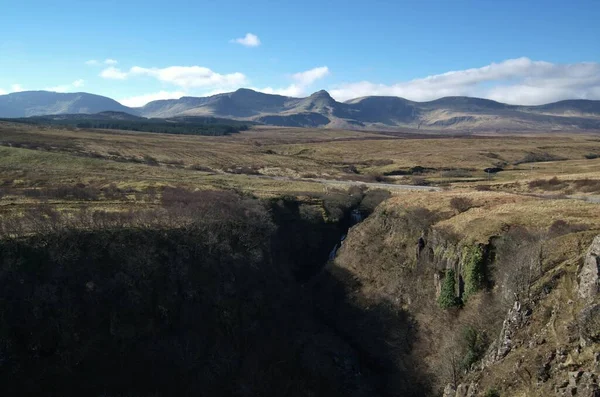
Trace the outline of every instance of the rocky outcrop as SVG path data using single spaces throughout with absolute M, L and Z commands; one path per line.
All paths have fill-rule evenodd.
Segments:
M 470 384 L 459 384 L 455 389 L 451 384 L 447 385 L 444 390 L 443 397 L 473 397 L 477 396 L 478 390 L 478 385 L 472 381 Z
M 524 307 L 519 301 L 515 301 L 514 305 L 508 312 L 503 324 L 499 337 L 491 346 L 486 356 L 482 361 L 483 367 L 490 365 L 502 359 L 511 351 L 515 344 L 513 338 L 516 331 L 525 325 L 528 319 L 531 314 L 531 310 Z
M 581 345 L 586 346 L 596 343 L 600 343 L 600 304 L 596 304 L 587 307 L 582 310 L 579 316 L 578 323 L 579 321 L 580 341 Z
M 600 236 L 597 236 L 593 241 L 587 253 L 583 264 L 579 272 L 579 285 L 578 292 L 581 298 L 588 301 L 593 300 L 600 292 Z

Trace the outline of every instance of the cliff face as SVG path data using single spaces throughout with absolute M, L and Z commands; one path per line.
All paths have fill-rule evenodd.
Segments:
M 557 233 L 553 224 L 558 219 L 545 216 L 553 203 L 507 195 L 470 194 L 471 208 L 460 213 L 450 205 L 452 198 L 461 194 L 447 192 L 435 201 L 416 194 L 394 197 L 384 204 L 367 220 L 351 229 L 336 259 L 328 266 L 329 273 L 352 282 L 349 294 L 352 305 L 363 308 L 374 307 L 382 302 L 405 316 L 413 333 L 398 330 L 405 338 L 395 360 L 410 363 L 432 387 L 432 392 L 449 396 L 508 395 L 512 396 L 561 395 L 595 396 L 599 394 L 596 374 L 600 369 L 598 274 L 598 231 L 591 223 L 583 233 L 579 227 Z M 570 223 L 591 221 L 590 214 L 598 215 L 595 207 L 580 207 L 581 211 L 568 214 Z M 353 325 L 339 318 L 339 327 L 347 327 L 354 332 Z

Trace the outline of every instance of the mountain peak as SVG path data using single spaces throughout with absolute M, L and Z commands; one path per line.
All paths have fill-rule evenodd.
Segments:
M 240 88 L 236 90 L 235 93 L 257 93 L 257 91 L 247 88 Z
M 333 99 L 330 95 L 326 90 L 321 90 L 312 94 L 310 97 L 315 98 L 329 98 Z

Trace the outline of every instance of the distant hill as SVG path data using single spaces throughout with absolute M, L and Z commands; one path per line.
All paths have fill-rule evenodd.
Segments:
M 52 125 L 66 127 L 93 129 L 106 129 L 175 134 L 220 136 L 239 132 L 247 129 L 252 122 L 209 117 L 191 116 L 186 116 L 162 119 L 163 118 L 145 118 L 122 112 L 106 111 L 95 114 L 68 114 L 26 117 L 22 118 L 0 118 L 0 121 L 9 121 L 19 123 L 41 125 Z
M 551 131 L 600 130 L 600 100 L 569 100 L 538 106 L 526 106 L 510 105 L 486 99 L 466 97 L 446 97 L 427 102 L 417 102 L 397 97 L 374 96 L 353 99 L 345 102 L 337 102 L 327 91 L 321 90 L 305 98 L 296 98 L 262 93 L 247 89 L 240 89 L 234 92 L 204 97 L 183 97 L 179 99 L 153 101 L 140 108 L 128 108 L 109 98 L 84 93 L 70 94 L 60 94 L 41 91 L 18 93 L 0 96 L 0 117 L 25 117 L 39 115 L 97 113 L 106 111 L 128 113 L 130 117 L 139 116 L 150 118 L 197 117 L 211 117 L 272 125 L 302 127 L 339 128 L 373 130 L 397 130 L 403 128 L 435 130 L 490 131 Z
M 137 113 L 137 111 L 127 107 L 110 98 L 87 93 L 59 93 L 44 91 L 27 91 L 4 95 L 0 95 L 0 117 L 10 118 L 17 117 L 26 117 L 42 115 L 67 114 L 76 114 L 80 113 L 91 114 L 107 111 L 111 111 L 133 113 Z
M 254 121 L 272 125 L 304 127 L 324 127 L 375 130 L 392 130 L 400 128 L 434 129 L 515 131 L 524 130 L 559 130 L 600 129 L 600 101 L 584 100 L 563 101 L 539 106 L 516 106 L 485 99 L 466 97 L 446 97 L 427 102 L 415 102 L 403 98 L 378 96 L 358 98 L 343 102 L 336 101 L 325 91 L 319 91 L 306 98 L 294 98 L 260 93 L 245 88 L 234 92 L 202 98 L 185 97 L 178 100 L 156 101 L 138 109 L 139 114 L 149 117 L 172 117 L 178 115 L 207 115 Z

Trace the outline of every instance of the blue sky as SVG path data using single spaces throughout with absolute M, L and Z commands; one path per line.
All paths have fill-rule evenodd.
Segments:
M 198 96 L 248 87 L 266 92 L 300 96 L 325 88 L 338 100 L 367 95 L 396 95 L 415 100 L 429 100 L 448 95 L 473 95 L 514 103 L 540 103 L 569 98 L 600 99 L 600 1 L 562 1 L 514 0 L 364 1 L 344 0 L 290 2 L 282 1 L 145 1 L 3 0 L 0 30 L 0 94 L 23 90 L 44 89 L 71 92 L 84 91 L 109 96 L 129 105 L 138 106 L 151 99 L 174 98 L 184 95 Z

